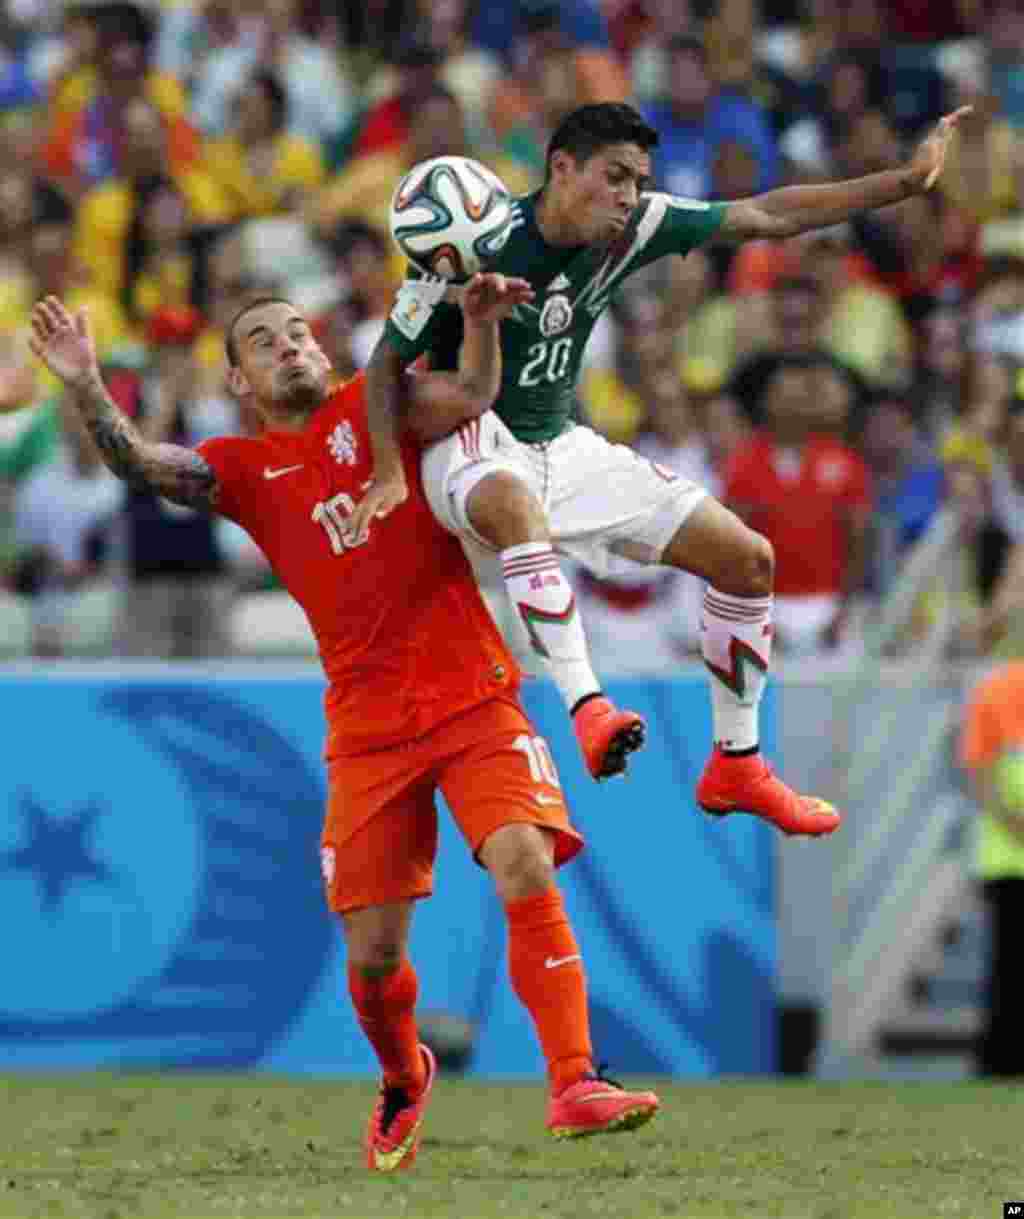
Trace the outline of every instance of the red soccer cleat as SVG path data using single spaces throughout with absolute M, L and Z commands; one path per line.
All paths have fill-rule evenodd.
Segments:
M 659 1107 L 658 1097 L 651 1091 L 630 1092 L 614 1081 L 604 1077 L 602 1068 L 596 1073 L 591 1073 L 550 1098 L 546 1125 L 552 1136 L 558 1139 L 577 1138 L 597 1134 L 633 1130 L 645 1124 L 653 1118 Z
M 383 1082 L 369 1123 L 365 1142 L 368 1168 L 375 1171 L 388 1172 L 409 1168 L 413 1164 L 418 1150 L 420 1129 L 437 1072 L 436 1058 L 428 1047 L 421 1044 L 420 1049 L 426 1065 L 427 1073 L 424 1085 L 416 1099 L 410 1101 L 405 1089 L 386 1086 Z
M 586 765 L 592 777 L 599 781 L 625 772 L 628 755 L 642 747 L 645 736 L 645 722 L 636 712 L 620 711 L 604 696 L 591 697 L 577 709 L 572 718 L 574 727 Z
M 741 756 L 726 755 L 716 746 L 704 770 L 696 790 L 697 803 L 705 812 L 717 816 L 723 816 L 736 812 L 748 813 L 768 821 L 788 835 L 822 836 L 834 832 L 842 822 L 841 814 L 829 803 L 821 799 L 799 795 L 775 775 L 759 753 Z

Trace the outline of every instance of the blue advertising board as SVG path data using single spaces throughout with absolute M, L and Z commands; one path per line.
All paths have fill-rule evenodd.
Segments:
M 318 866 L 318 838 L 324 801 L 322 683 L 314 678 L 179 674 L 0 676 L 0 718 L 4 725 L 4 763 L 0 780 L 0 918 L 6 931 L 0 987 L 0 1068 L 156 1067 L 261 1068 L 292 1072 L 371 1073 L 375 1066 L 349 1007 L 339 931 L 323 905 Z M 683 678 L 673 682 L 617 682 L 610 692 L 648 719 L 648 747 L 634 759 L 628 780 L 597 786 L 586 776 L 559 697 L 548 683 L 528 682 L 523 699 L 557 759 L 574 818 L 587 837 L 587 849 L 559 875 L 587 965 L 596 1049 L 619 1070 L 692 1076 L 771 1071 L 775 1066 L 772 831 L 748 818 L 711 821 L 695 811 L 692 792 L 711 740 L 707 696 L 702 680 Z M 504 963 L 505 920 L 485 873 L 472 862 L 449 818 L 443 817 L 435 896 L 417 908 L 410 952 L 420 977 L 420 1008 L 470 1020 L 478 1031 L 470 1070 L 486 1076 L 533 1076 L 544 1068 L 526 1015 L 511 992 Z M 767 736 L 772 720 L 770 697 L 764 715 Z

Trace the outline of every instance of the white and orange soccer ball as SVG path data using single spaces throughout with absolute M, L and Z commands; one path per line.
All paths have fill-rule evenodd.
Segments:
M 512 218 L 512 200 L 502 181 L 482 164 L 462 156 L 442 156 L 418 164 L 398 183 L 390 208 L 390 224 L 392 235 L 406 257 L 422 271 L 458 282 L 465 280 L 486 267 L 508 240 Z

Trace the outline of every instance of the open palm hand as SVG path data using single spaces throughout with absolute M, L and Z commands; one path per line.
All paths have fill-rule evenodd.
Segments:
M 48 296 L 36 304 L 31 315 L 32 334 L 29 339 L 29 348 L 59 379 L 69 385 L 84 382 L 97 371 L 96 348 L 85 312 L 80 310 L 73 319 L 59 298 Z

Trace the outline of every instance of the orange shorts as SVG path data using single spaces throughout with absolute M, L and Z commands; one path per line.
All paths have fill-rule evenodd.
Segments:
M 337 913 L 431 895 L 438 831 L 434 794 L 440 790 L 474 856 L 492 833 L 510 823 L 532 823 L 554 831 L 556 867 L 570 859 L 582 848 L 583 838 L 570 824 L 567 808 L 550 752 L 517 702 L 496 698 L 445 723 L 419 740 L 381 752 L 328 759 L 328 805 L 321 843 L 321 858 L 328 906 Z

